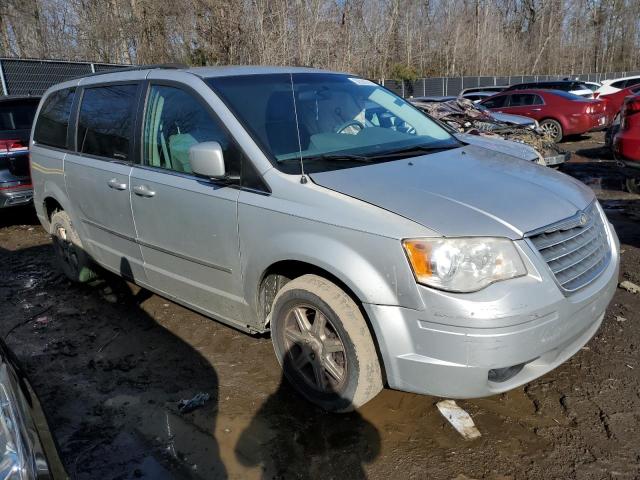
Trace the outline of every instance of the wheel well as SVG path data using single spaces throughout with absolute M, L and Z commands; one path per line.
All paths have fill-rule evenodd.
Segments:
M 46 212 L 47 218 L 50 222 L 52 216 L 55 212 L 59 210 L 63 210 L 63 209 L 59 202 L 52 197 L 47 197 L 44 201 L 44 207 Z
M 264 272 L 260 281 L 258 292 L 259 298 L 258 304 L 260 311 L 258 312 L 260 316 L 265 322 L 277 293 L 287 282 L 303 275 L 310 274 L 314 274 L 330 280 L 342 289 L 359 305 L 361 305 L 361 301 L 351 289 L 342 281 L 334 275 L 327 271 L 310 263 L 300 261 L 288 260 L 278 262 L 272 265 Z M 270 289 L 265 292 L 265 288 Z
M 272 265 L 263 273 L 258 290 L 258 315 L 266 327 L 268 322 L 267 319 L 271 309 L 275 297 L 280 289 L 289 281 L 306 274 L 314 274 L 322 277 L 334 283 L 350 296 L 360 310 L 362 315 L 366 322 L 373 340 L 375 346 L 384 380 L 386 384 L 386 372 L 377 337 L 361 301 L 351 288 L 336 276 L 322 268 L 306 262 L 290 260 L 278 262 Z

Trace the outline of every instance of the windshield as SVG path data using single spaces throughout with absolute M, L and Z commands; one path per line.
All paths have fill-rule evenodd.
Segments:
M 308 73 L 253 75 L 211 78 L 206 81 L 241 121 L 276 167 L 286 173 L 300 173 L 300 159 L 304 162 L 305 171 L 311 173 L 355 166 L 365 163 L 389 161 L 460 146 L 459 142 L 440 126 L 406 101 L 374 83 L 360 78 L 341 74 Z

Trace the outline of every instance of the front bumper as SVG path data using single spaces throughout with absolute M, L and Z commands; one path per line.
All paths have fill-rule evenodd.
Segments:
M 364 305 L 374 328 L 383 360 L 389 387 L 405 391 L 451 398 L 470 398 L 487 396 L 509 390 L 533 380 L 560 365 L 586 344 L 599 328 L 606 309 L 616 290 L 619 270 L 619 244 L 616 234 L 610 226 L 612 257 L 607 269 L 591 284 L 569 296 L 563 295 L 551 277 L 546 264 L 529 251 L 527 268 L 536 272 L 524 277 L 494 284 L 479 292 L 468 294 L 453 294 L 420 287 L 426 309 L 414 310 L 400 307 L 368 304 Z M 523 242 L 519 248 L 526 249 L 529 245 Z M 500 376 L 511 371 L 506 379 Z

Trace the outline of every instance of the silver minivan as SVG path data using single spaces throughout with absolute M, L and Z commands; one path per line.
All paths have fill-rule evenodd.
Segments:
M 620 244 L 592 191 L 574 179 L 534 163 L 522 145 L 510 151 L 503 143 L 454 134 L 385 88 L 357 76 L 304 68 L 232 67 L 182 69 L 149 67 L 86 77 L 53 86 L 41 100 L 30 144 L 35 204 L 40 221 L 51 234 L 62 269 L 72 280 L 87 281 L 97 274 L 96 264 L 193 310 L 250 333 L 270 332 L 275 352 L 288 380 L 308 399 L 330 411 L 349 411 L 371 399 L 384 387 L 452 398 L 480 397 L 507 391 L 543 375 L 575 354 L 597 332 L 617 284 Z

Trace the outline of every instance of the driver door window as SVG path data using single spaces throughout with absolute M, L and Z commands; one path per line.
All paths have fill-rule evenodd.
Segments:
M 193 96 L 180 88 L 154 84 L 150 89 L 145 110 L 145 116 L 143 146 L 143 164 L 183 173 L 192 173 L 189 157 L 189 149 L 198 143 L 210 141 L 216 141 L 221 145 L 225 161 L 225 169 L 230 176 L 239 176 L 241 156 L 235 144 L 217 119 L 212 116 L 202 103 Z

